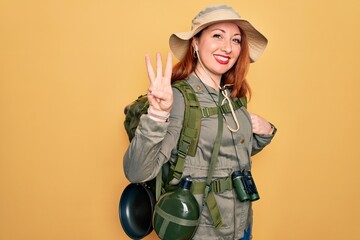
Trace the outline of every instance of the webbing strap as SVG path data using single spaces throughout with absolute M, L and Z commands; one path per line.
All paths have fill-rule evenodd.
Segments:
M 185 107 L 184 117 L 183 122 L 183 126 L 180 135 L 177 148 L 178 156 L 176 161 L 176 165 L 171 166 L 171 171 L 169 177 L 169 181 L 175 178 L 179 180 L 181 178 L 184 167 L 185 159 L 187 155 L 195 156 L 199 138 L 201 125 L 201 116 L 200 105 L 195 92 L 185 79 L 180 81 L 175 81 L 172 85 L 180 91 L 184 97 Z
M 202 117 L 208 117 L 213 115 L 217 115 L 219 112 L 219 107 L 202 107 L 201 110 Z M 239 99 L 238 98 L 233 101 L 232 102 L 233 109 L 236 110 L 242 107 L 243 105 L 246 109 L 247 106 L 246 101 L 246 97 L 243 97 Z M 222 112 L 225 113 L 231 113 L 231 109 L 229 105 L 229 103 L 227 103 L 220 106 Z
M 222 193 L 226 191 L 231 190 L 233 189 L 232 180 L 229 176 L 228 178 L 220 179 L 213 180 L 211 183 L 211 190 L 215 193 Z M 191 186 L 191 190 L 192 194 L 196 195 L 199 194 L 203 194 L 206 186 L 206 182 L 193 182 Z
M 214 169 L 215 169 L 216 161 L 218 157 L 220 147 L 222 139 L 223 131 L 223 118 L 222 114 L 218 114 L 218 127 L 216 139 L 215 141 L 210 163 L 208 175 L 204 192 L 203 201 L 203 208 L 206 203 L 215 227 L 217 229 L 219 229 L 222 225 L 222 220 L 221 215 L 219 211 L 215 197 L 215 195 L 211 188 L 212 177 Z M 221 92 L 219 92 L 219 106 L 222 101 L 223 97 L 223 96 Z
M 193 226 L 197 226 L 199 220 L 198 219 L 192 220 L 180 218 L 167 213 L 168 212 L 163 211 L 157 204 L 156 206 L 156 210 L 155 210 L 158 215 L 165 219 L 178 225 L 191 227 Z
M 208 195 L 206 201 L 206 203 L 213 221 L 213 223 L 216 229 L 222 228 L 220 227 L 223 225 L 221 215 L 216 202 L 215 195 L 213 191 L 210 191 Z
M 162 169 L 160 169 L 160 170 L 157 176 L 156 176 L 155 195 L 156 203 L 159 199 L 161 194 L 162 184 Z

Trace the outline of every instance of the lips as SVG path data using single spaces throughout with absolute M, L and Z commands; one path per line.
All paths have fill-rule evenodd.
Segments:
M 222 64 L 228 64 L 230 59 L 230 57 L 221 55 L 214 55 L 215 60 L 219 63 Z

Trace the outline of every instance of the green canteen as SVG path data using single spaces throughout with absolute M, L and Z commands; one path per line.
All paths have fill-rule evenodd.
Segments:
M 192 180 L 190 176 L 182 178 L 178 188 L 175 191 L 167 193 L 161 196 L 155 207 L 153 218 L 153 226 L 156 233 L 161 239 L 168 240 L 186 240 L 191 239 L 195 232 L 199 221 L 200 211 L 198 203 L 193 195 L 190 191 Z

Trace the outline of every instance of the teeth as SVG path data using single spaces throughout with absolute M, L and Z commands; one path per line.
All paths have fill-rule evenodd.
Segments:
M 227 61 L 230 59 L 225 57 L 220 56 L 216 56 L 214 57 L 222 61 Z

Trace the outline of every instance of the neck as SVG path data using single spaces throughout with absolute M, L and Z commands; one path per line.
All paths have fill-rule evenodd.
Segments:
M 195 73 L 200 79 L 203 83 L 209 86 L 218 91 L 219 91 L 221 79 L 221 75 L 216 75 L 212 74 L 208 71 L 203 68 L 200 64 L 197 64 L 196 68 L 195 69 Z

